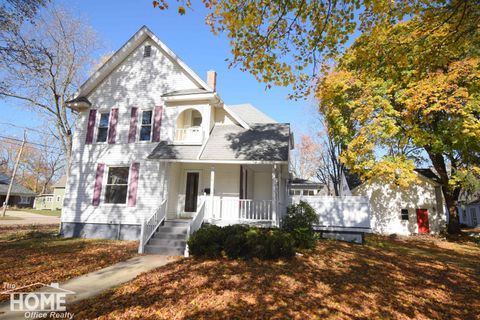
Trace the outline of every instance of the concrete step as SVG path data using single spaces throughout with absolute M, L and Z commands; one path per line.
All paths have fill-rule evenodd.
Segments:
M 173 247 L 181 247 L 185 248 L 186 244 L 186 242 L 185 238 L 181 239 L 161 238 L 151 238 L 149 242 L 148 240 L 148 245 L 155 245 Z
M 168 255 L 183 256 L 184 254 L 185 247 L 173 247 L 157 245 L 146 245 L 145 247 L 145 251 L 143 251 L 147 254 L 153 254 Z
M 173 226 L 175 227 L 169 226 L 162 226 L 157 229 L 158 234 L 159 233 L 180 234 L 182 234 L 186 235 L 188 228 L 188 226 Z
M 164 239 L 181 240 L 185 240 L 186 238 L 186 232 L 185 234 L 181 233 L 176 234 L 174 233 L 166 233 L 159 229 L 152 237 L 152 239 Z
M 177 227 L 188 226 L 191 221 L 192 220 L 180 219 L 177 219 L 173 220 L 169 220 L 165 221 L 163 226 L 168 227 Z

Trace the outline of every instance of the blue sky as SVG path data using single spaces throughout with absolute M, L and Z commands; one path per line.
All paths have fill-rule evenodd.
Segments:
M 193 10 L 188 10 L 185 16 L 178 15 L 174 4 L 170 10 L 162 11 L 153 8 L 150 0 L 125 0 L 109 1 L 87 0 L 73 0 L 66 2 L 73 12 L 77 13 L 96 29 L 100 37 L 105 44 L 105 48 L 100 54 L 114 51 L 121 47 L 142 25 L 146 25 L 172 50 L 200 76 L 205 79 L 207 71 L 212 69 L 218 72 L 217 83 L 217 90 L 227 104 L 233 104 L 249 102 L 279 122 L 290 122 L 297 138 L 301 132 L 307 132 L 312 125 L 313 105 L 312 101 L 293 101 L 286 98 L 289 92 L 288 88 L 274 88 L 266 90 L 264 84 L 258 82 L 248 73 L 235 69 L 229 69 L 225 59 L 230 57 L 230 49 L 228 40 L 224 35 L 216 36 L 210 33 L 209 28 L 204 22 L 204 18 L 207 12 L 201 3 L 195 3 Z M 2 113 L 0 122 L 10 122 L 26 126 L 36 126 L 39 122 L 38 115 L 20 106 L 16 100 L 0 101 L 0 109 Z M 11 127 L 3 127 L 0 131 L 11 135 L 20 136 L 22 131 Z

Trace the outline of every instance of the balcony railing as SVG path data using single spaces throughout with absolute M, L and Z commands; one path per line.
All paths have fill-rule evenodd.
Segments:
M 201 127 L 190 127 L 188 128 L 180 128 L 175 130 L 174 143 L 177 144 L 202 144 L 204 136 L 203 131 Z

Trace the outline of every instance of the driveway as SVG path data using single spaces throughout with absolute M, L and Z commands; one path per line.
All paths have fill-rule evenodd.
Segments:
M 60 224 L 60 217 L 42 215 L 29 212 L 19 211 L 15 211 L 7 210 L 6 215 L 15 219 L 1 219 L 1 211 L 0 214 L 0 225 L 16 225 L 47 224 Z

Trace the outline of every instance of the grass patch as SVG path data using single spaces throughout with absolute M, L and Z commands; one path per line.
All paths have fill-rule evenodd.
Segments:
M 54 210 L 40 209 L 40 210 L 29 208 L 24 208 L 20 209 L 15 209 L 15 211 L 21 211 L 26 212 L 43 215 L 50 216 L 60 217 L 61 215 L 61 210 Z
M 38 282 L 44 283 L 59 282 L 94 271 L 135 256 L 138 244 L 136 241 L 123 241 L 69 238 L 57 237 L 58 225 L 44 225 L 35 227 L 29 226 L 12 229 L 0 227 L 0 283 L 10 283 L 18 287 Z M 8 300 L 8 295 L 0 295 L 0 301 Z
M 471 298 L 480 296 L 480 267 L 478 263 L 480 255 L 480 246 L 470 242 L 459 243 L 432 238 L 395 238 L 370 236 L 364 246 L 331 240 L 320 240 L 312 251 L 304 252 L 293 259 L 280 261 L 209 259 L 183 259 L 142 275 L 127 284 L 69 308 L 79 318 L 123 319 L 142 318 L 169 319 L 273 319 L 475 319 L 480 309 L 480 300 Z

